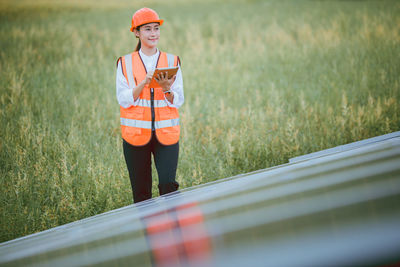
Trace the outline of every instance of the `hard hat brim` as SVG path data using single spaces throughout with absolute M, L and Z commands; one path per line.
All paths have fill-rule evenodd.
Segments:
M 133 32 L 133 30 L 140 26 L 151 23 L 159 23 L 161 27 L 162 23 L 163 25 L 164 20 L 160 19 L 161 20 L 156 20 L 146 21 L 146 22 L 139 25 L 133 26 L 130 28 L 130 31 Z

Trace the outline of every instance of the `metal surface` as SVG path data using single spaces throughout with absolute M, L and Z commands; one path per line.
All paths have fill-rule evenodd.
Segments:
M 345 151 L 361 147 L 370 144 L 380 142 L 394 138 L 396 138 L 400 137 L 400 131 L 396 131 L 398 132 L 395 132 L 362 140 L 355 142 L 343 145 L 312 153 L 296 157 L 289 159 L 289 163 L 292 163 L 305 160 L 310 160 L 308 159 L 324 156 L 335 153 L 339 153 Z
M 387 266 L 400 261 L 400 139 L 395 137 L 347 150 L 279 166 L 206 184 L 133 205 L 0 244 L 0 266 L 80 266 L 89 265 L 112 266 L 308 266 Z

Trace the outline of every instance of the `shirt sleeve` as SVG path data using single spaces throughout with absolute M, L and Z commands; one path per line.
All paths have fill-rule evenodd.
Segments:
M 183 80 L 180 64 L 179 67 L 176 77 L 176 79 L 174 82 L 171 87 L 171 91 L 173 92 L 174 96 L 173 103 L 170 103 L 165 97 L 165 99 L 167 102 L 168 106 L 178 108 L 184 103 Z
M 119 105 L 125 108 L 127 108 L 130 106 L 135 106 L 138 104 L 139 100 L 134 101 L 133 94 L 133 89 L 129 88 L 128 83 L 125 77 L 122 72 L 121 60 L 119 60 L 118 63 L 117 67 L 116 82 L 116 94 Z

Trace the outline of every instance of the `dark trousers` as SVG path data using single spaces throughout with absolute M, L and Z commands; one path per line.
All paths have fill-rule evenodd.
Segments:
M 134 203 L 135 203 L 152 198 L 152 179 L 151 154 L 153 154 L 155 164 L 159 179 L 159 183 L 158 187 L 160 196 L 178 190 L 179 184 L 175 181 L 179 150 L 179 143 L 167 146 L 161 144 L 153 132 L 151 140 L 146 146 L 134 146 L 123 140 L 123 145 L 124 155 L 128 170 L 132 188 Z

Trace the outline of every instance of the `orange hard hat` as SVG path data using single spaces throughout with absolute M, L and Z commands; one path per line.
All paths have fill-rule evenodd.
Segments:
M 139 26 L 149 23 L 157 22 L 161 25 L 163 24 L 163 20 L 159 19 L 159 17 L 157 13 L 153 10 L 145 7 L 138 10 L 134 13 L 132 19 L 131 32 L 133 32 L 133 30 Z

